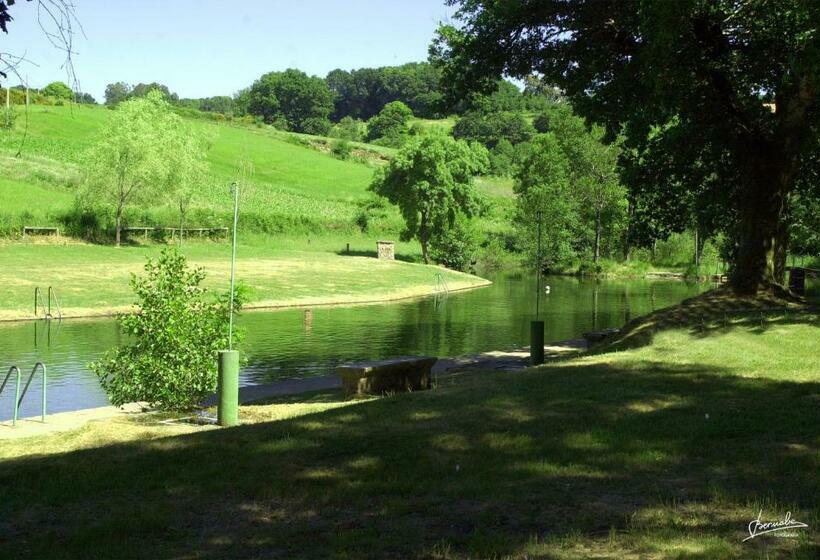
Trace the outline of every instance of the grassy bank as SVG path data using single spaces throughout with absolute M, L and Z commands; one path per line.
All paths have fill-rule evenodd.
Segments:
M 428 295 L 434 291 L 436 273 L 443 274 L 451 290 L 480 286 L 487 282 L 477 277 L 436 267 L 401 261 L 381 261 L 376 259 L 375 240 L 355 235 L 347 237 L 319 236 L 291 238 L 251 237 L 238 247 L 237 278 L 249 288 L 249 307 L 364 302 Z M 157 257 L 163 245 L 116 247 L 67 242 L 63 244 L 30 242 L 0 244 L 0 264 L 4 277 L 4 288 L 0 293 L 0 320 L 33 318 L 33 296 L 35 286 L 55 286 L 64 316 L 92 316 L 127 310 L 134 299 L 128 282 L 132 273 L 141 273 L 146 257 Z M 182 250 L 192 263 L 205 269 L 208 274 L 206 286 L 218 290 L 227 290 L 231 249 L 227 243 L 205 242 L 187 242 Z M 398 243 L 397 258 L 412 261 L 418 258 L 419 249 L 415 243 Z M 345 253 L 350 242 L 350 254 Z
M 326 558 L 816 558 L 820 550 L 820 439 L 817 428 L 820 368 L 818 316 L 804 314 L 800 318 L 771 317 L 764 325 L 737 320 L 707 331 L 692 327 L 663 329 L 641 348 L 570 359 L 523 372 L 470 373 L 442 379 L 434 390 L 362 402 L 344 401 L 335 393 L 305 395 L 241 409 L 248 424 L 231 430 L 142 424 L 92 424 L 77 432 L 0 445 L 0 520 L 2 557 L 196 558 L 251 557 Z M 795 539 L 762 535 L 744 543 L 749 522 L 762 511 L 762 520 L 781 520 L 787 512 L 810 528 L 794 531 Z

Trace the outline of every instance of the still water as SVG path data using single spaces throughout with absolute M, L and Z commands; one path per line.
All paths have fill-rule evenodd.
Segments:
M 332 374 L 339 362 L 414 354 L 428 354 L 442 357 L 520 348 L 528 345 L 529 327 L 535 308 L 535 277 L 524 272 L 505 272 L 487 276 L 495 283 L 488 287 L 452 294 L 445 298 L 426 298 L 386 304 L 244 312 L 238 323 L 245 334 L 241 349 L 248 359 L 241 373 L 241 384 L 248 385 L 283 379 Z M 124 341 L 113 319 L 91 320 L 42 321 L 0 325 L 0 366 L 3 376 L 10 365 L 18 364 L 26 377 L 37 360 L 48 364 L 48 410 L 55 413 L 109 404 L 87 364 Z M 643 280 L 587 280 L 568 277 L 546 277 L 544 283 L 550 285 L 550 294 L 541 294 L 541 309 L 547 342 L 573 338 L 588 330 L 622 326 L 629 319 L 675 303 L 711 287 L 707 284 L 688 284 L 677 281 Z M 38 373 L 20 410 L 23 417 L 39 414 L 41 384 Z M 9 383 L 0 399 L 0 419 L 9 419 L 13 404 L 13 383 Z

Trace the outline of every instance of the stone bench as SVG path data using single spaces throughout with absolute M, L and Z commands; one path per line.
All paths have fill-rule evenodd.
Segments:
M 343 389 L 346 395 L 361 394 L 381 394 L 387 392 L 398 391 L 422 390 L 431 388 L 431 370 L 438 359 L 434 357 L 403 357 L 397 358 L 342 365 L 338 366 L 336 370 L 341 379 Z

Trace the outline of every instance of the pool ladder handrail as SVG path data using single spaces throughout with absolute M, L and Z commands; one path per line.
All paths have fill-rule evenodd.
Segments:
M 0 387 L 0 395 L 5 388 L 12 373 L 16 371 L 16 382 L 14 402 L 14 407 L 12 419 L 12 425 L 16 426 L 19 414 L 19 408 L 26 393 L 37 371 L 38 367 L 42 369 L 43 378 L 42 393 L 42 409 L 41 414 L 42 422 L 46 423 L 47 407 L 46 401 L 47 399 L 47 370 L 46 365 L 42 362 L 37 362 L 34 366 L 21 394 L 20 388 L 22 377 L 21 371 L 18 366 L 12 365 L 9 369 Z
M 441 272 L 436 272 L 434 277 L 435 283 L 434 289 L 436 294 L 449 294 L 450 290 L 445 278 L 444 277 Z
M 53 299 L 56 309 L 58 321 L 62 319 L 61 307 L 56 294 L 56 290 L 51 286 L 48 287 L 48 301 L 47 305 L 43 300 L 42 293 L 39 287 L 35 287 L 34 302 L 34 314 L 36 318 L 39 318 L 38 311 L 38 302 L 40 307 L 45 313 L 44 319 L 49 320 L 53 318 L 52 311 L 52 301 Z

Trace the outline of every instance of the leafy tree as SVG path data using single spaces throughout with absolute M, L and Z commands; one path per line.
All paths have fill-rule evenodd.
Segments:
M 820 127 L 820 44 L 816 39 L 820 3 L 795 0 L 776 2 L 740 2 L 736 0 L 689 0 L 677 2 L 630 0 L 616 3 L 556 0 L 493 2 L 457 0 L 462 28 L 443 26 L 430 51 L 434 60 L 444 64 L 445 81 L 482 89 L 500 74 L 521 77 L 537 72 L 563 89 L 580 114 L 605 126 L 611 139 L 623 131 L 627 148 L 647 157 L 656 144 L 664 144 L 680 180 L 659 182 L 658 190 L 673 188 L 712 195 L 714 191 L 697 181 L 702 176 L 716 176 L 723 212 L 737 217 L 733 234 L 739 243 L 732 278 L 736 293 L 751 294 L 780 282 L 790 192 L 814 163 L 810 152 Z M 657 133 L 669 136 L 667 142 L 657 142 Z M 693 178 L 679 171 L 688 167 L 694 171 Z
M 329 72 L 325 80 L 329 87 L 336 95 L 333 119 L 338 120 L 346 116 L 367 120 L 377 114 L 386 105 L 394 101 L 401 101 L 417 115 L 430 118 L 441 116 L 445 111 L 439 81 L 439 70 L 428 63 L 409 63 L 400 66 L 375 68 L 365 68 L 349 71 L 338 69 Z
M 424 263 L 430 263 L 430 241 L 451 228 L 460 214 L 470 218 L 481 209 L 480 199 L 473 185 L 473 176 L 485 171 L 488 165 L 486 150 L 482 147 L 455 140 L 442 133 L 431 133 L 426 135 L 412 137 L 391 160 L 387 166 L 377 171 L 370 189 L 399 207 L 405 222 L 406 228 L 402 235 L 403 239 L 417 238 L 421 244 Z
M 213 299 L 201 285 L 207 274 L 201 269 L 190 269 L 184 256 L 171 249 L 165 249 L 156 261 L 148 260 L 143 278 L 132 275 L 131 284 L 136 297 L 137 312 L 119 316 L 118 322 L 121 329 L 129 338 L 129 343 L 111 352 L 91 365 L 113 405 L 119 406 L 129 402 L 144 401 L 163 410 L 189 410 L 215 391 L 217 379 L 216 360 L 218 351 L 226 348 L 230 305 L 230 296 Z
M 207 112 L 214 112 L 227 115 L 233 113 L 234 102 L 233 98 L 226 96 L 213 96 L 215 97 L 204 98 L 199 100 L 199 110 Z
M 430 244 L 430 255 L 434 262 L 455 270 L 467 271 L 473 263 L 475 254 L 478 248 L 477 232 L 461 214 L 455 221 L 452 226 L 441 232 L 441 234 L 433 237 Z
M 533 148 L 518 170 L 514 187 L 517 196 L 515 221 L 521 246 L 532 264 L 545 270 L 554 269 L 572 258 L 575 254 L 575 245 L 580 227 L 580 209 L 571 184 L 571 165 L 563 148 L 553 132 L 536 137 L 533 143 Z M 540 220 L 542 231 L 542 246 L 539 260 L 537 249 L 537 228 Z
M 455 138 L 478 142 L 490 149 L 494 148 L 503 138 L 513 145 L 530 140 L 534 132 L 533 128 L 522 113 L 506 111 L 498 112 L 470 111 L 458 120 L 452 131 Z
M 91 94 L 87 93 L 80 93 L 77 97 L 77 102 L 81 104 L 97 104 L 96 100 Z
M 289 130 L 300 132 L 317 131 L 320 122 L 328 122 L 320 126 L 329 129 L 328 117 L 333 109 L 333 93 L 322 78 L 310 76 L 296 69 L 289 69 L 283 72 L 271 72 L 264 75 L 252 85 L 249 94 L 249 113 L 261 116 L 269 123 L 283 122 Z
M 49 84 L 41 90 L 41 93 L 46 96 L 61 100 L 71 101 L 74 97 L 74 92 L 64 83 L 60 81 L 56 81 Z
M 175 103 L 178 101 L 178 97 L 176 93 L 171 92 L 167 86 L 156 82 L 146 84 L 144 83 L 140 83 L 134 86 L 130 91 L 128 95 L 129 98 L 140 97 L 146 97 L 150 91 L 159 91 L 162 95 L 164 99 L 170 103 Z
M 395 101 L 385 105 L 379 114 L 370 119 L 367 124 L 367 138 L 369 142 L 378 139 L 385 139 L 389 145 L 401 145 L 402 139 L 408 132 L 408 123 L 413 116 L 412 110 L 400 101 Z
M 194 174 L 184 166 L 196 166 L 201 159 L 197 145 L 192 139 L 194 135 L 172 111 L 160 92 L 152 90 L 145 98 L 131 99 L 120 104 L 115 115 L 99 134 L 99 140 L 86 155 L 86 169 L 87 179 L 84 193 L 87 199 L 96 201 L 113 208 L 115 216 L 115 244 L 120 245 L 123 212 L 130 204 L 153 201 L 175 191 L 178 182 Z
M 115 106 L 124 101 L 127 100 L 131 91 L 131 86 L 124 82 L 116 82 L 107 85 L 105 91 L 105 105 L 111 107 Z

